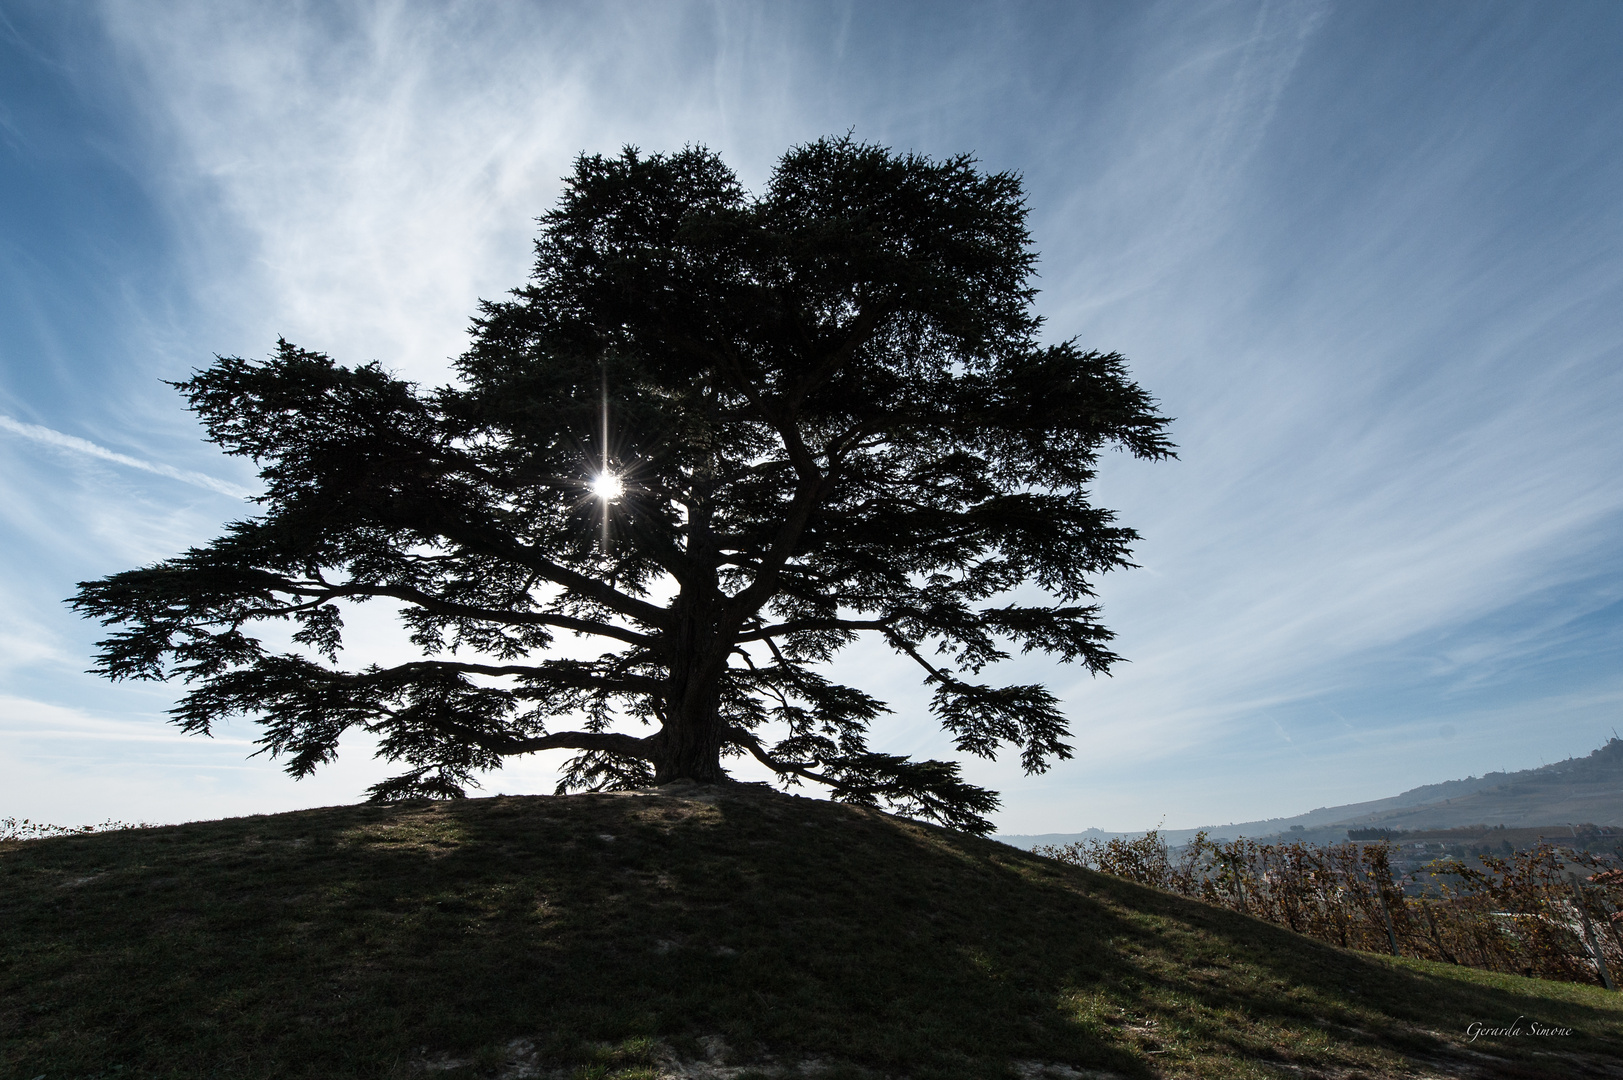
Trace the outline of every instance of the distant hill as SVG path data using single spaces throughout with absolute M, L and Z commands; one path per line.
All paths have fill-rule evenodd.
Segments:
M 1297 816 L 1204 827 L 1216 839 L 1265 838 L 1284 834 L 1318 843 L 1344 841 L 1348 827 L 1376 827 L 1407 830 L 1444 829 L 1479 824 L 1524 828 L 1573 824 L 1623 825 L 1623 739 L 1614 738 L 1589 755 L 1517 772 L 1501 772 L 1422 786 L 1385 799 L 1318 809 Z M 1124 834 L 1091 829 L 1079 833 L 999 836 L 995 838 L 1023 849 L 1042 844 L 1061 845 L 1091 838 L 1102 839 Z M 1168 843 L 1181 844 L 1194 836 L 1198 829 L 1162 830 Z

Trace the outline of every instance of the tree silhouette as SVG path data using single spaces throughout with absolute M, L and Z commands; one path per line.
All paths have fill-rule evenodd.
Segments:
M 1144 459 L 1170 456 L 1166 422 L 1117 355 L 1037 343 L 1031 250 L 1019 177 L 979 172 L 968 156 L 939 161 L 840 138 L 791 149 L 756 196 L 709 150 L 579 158 L 557 207 L 542 218 L 533 277 L 507 300 L 483 303 L 454 384 L 426 392 L 372 363 L 352 369 L 283 341 L 265 363 L 225 357 L 178 385 L 218 446 L 261 467 L 261 512 L 208 545 L 157 565 L 82 584 L 73 606 L 117 630 L 100 644 L 96 671 L 110 678 L 182 679 L 190 685 L 173 715 L 191 733 L 233 714 L 258 718 L 264 748 L 300 777 L 333 758 L 344 731 L 362 727 L 408 772 L 373 787 L 372 797 L 453 796 L 508 755 L 574 748 L 560 790 L 723 780 L 723 759 L 750 754 L 786 782 L 818 781 L 840 800 L 875 802 L 982 833 L 997 795 L 961 781 L 956 762 L 917 761 L 869 749 L 868 729 L 888 708 L 866 692 L 830 680 L 828 660 L 863 637 L 915 660 L 933 693 L 930 706 L 961 752 L 987 757 L 1014 745 L 1029 773 L 1069 756 L 1067 721 L 1042 685 L 983 685 L 977 674 L 1017 645 L 1104 673 L 1113 662 L 1090 580 L 1128 562 L 1134 534 L 1086 497 L 1102 449 L 1114 445 Z M 421 659 L 348 671 L 341 666 L 342 602 L 396 602 Z M 268 620 L 290 621 L 294 646 L 278 652 L 255 635 Z

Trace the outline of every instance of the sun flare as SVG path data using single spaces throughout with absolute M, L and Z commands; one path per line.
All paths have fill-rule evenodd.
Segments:
M 607 502 L 614 502 L 624 494 L 624 487 L 620 477 L 610 472 L 605 472 L 595 477 L 591 482 L 590 488 L 594 496 Z

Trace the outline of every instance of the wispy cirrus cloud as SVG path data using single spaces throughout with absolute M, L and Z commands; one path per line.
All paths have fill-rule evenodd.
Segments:
M 777 97 L 784 110 L 770 120 L 772 153 L 808 132 L 797 123 L 795 103 L 772 94 L 766 69 L 788 44 L 744 33 L 755 20 L 696 3 L 442 7 L 390 2 L 339 4 L 288 11 L 236 4 L 150 5 L 113 2 L 102 7 L 110 36 L 141 79 L 143 116 L 170 154 L 158 191 L 171 205 L 177 229 L 189 232 L 197 286 L 217 295 L 253 348 L 278 334 L 351 363 L 375 359 L 415 379 L 443 379 L 480 297 L 497 297 L 523 282 L 536 217 L 547 208 L 580 152 L 616 153 L 627 143 L 662 152 L 695 141 L 737 149 L 735 84 L 758 101 Z
M 163 463 L 150 461 L 114 451 L 88 440 L 39 425 L 22 422 L 0 413 L 0 430 L 25 439 L 73 454 L 97 459 L 161 476 L 235 498 L 245 498 L 252 494 L 249 490 L 200 472 L 180 469 Z

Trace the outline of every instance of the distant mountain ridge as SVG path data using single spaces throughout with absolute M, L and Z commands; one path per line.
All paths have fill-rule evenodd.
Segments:
M 1448 828 L 1476 824 L 1534 827 L 1584 823 L 1623 826 L 1623 739 L 1613 738 L 1589 755 L 1517 772 L 1500 772 L 1421 786 L 1388 798 L 1313 810 L 1296 816 L 1193 829 L 1161 830 L 1168 843 L 1180 845 L 1202 830 L 1215 839 L 1266 838 L 1284 834 L 1318 843 L 1344 841 L 1347 827 L 1378 827 L 1414 830 Z M 995 836 L 999 840 L 1020 848 L 1136 834 L 1089 829 L 1079 833 Z

